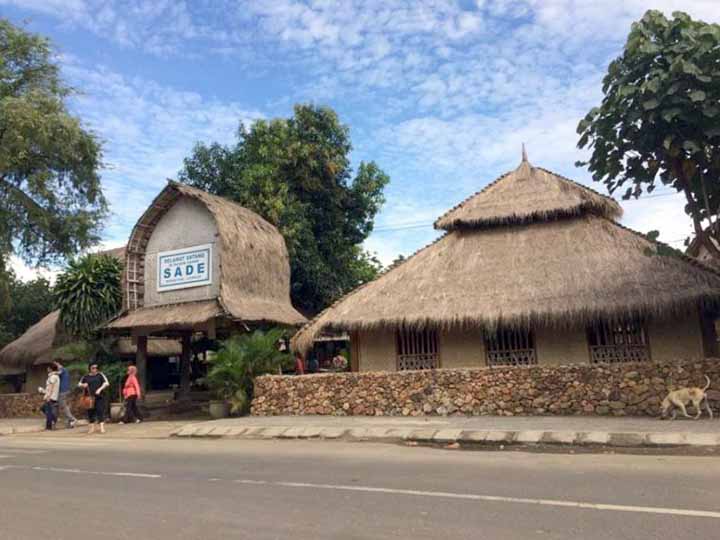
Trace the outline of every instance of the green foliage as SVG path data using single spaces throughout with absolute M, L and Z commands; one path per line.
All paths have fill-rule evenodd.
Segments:
M 57 306 L 60 310 L 60 321 L 71 335 L 91 340 L 96 328 L 118 313 L 121 307 L 121 278 L 122 266 L 119 260 L 109 255 L 101 254 L 92 254 L 71 261 L 66 271 L 58 276 L 54 291 Z
M 127 374 L 127 364 L 122 361 L 114 361 L 107 363 L 103 363 L 100 368 L 107 378 L 110 385 L 110 387 L 107 391 L 112 400 L 122 401 L 122 389 L 125 378 Z
M 49 283 L 46 279 L 40 278 L 27 282 L 17 280 L 12 272 L 8 272 L 4 278 L 0 278 L 0 348 L 21 335 L 28 329 L 51 311 L 53 303 L 53 298 Z
M 361 163 L 353 178 L 349 157 L 351 149 L 348 126 L 342 124 L 331 108 L 297 104 L 292 118 L 257 121 L 247 128 L 241 124 L 238 133 L 238 142 L 232 146 L 223 146 L 217 143 L 197 145 L 179 175 L 181 181 L 236 201 L 253 210 L 278 227 L 285 239 L 291 259 L 292 282 L 291 295 L 295 305 L 308 312 L 317 312 L 346 292 L 377 276 L 381 266 L 376 259 L 362 250 L 361 245 L 372 231 L 374 218 L 384 200 L 383 191 L 390 178 L 374 163 Z
M 217 397 L 230 403 L 232 413 L 245 412 L 249 406 L 253 395 L 253 381 L 255 377 L 270 373 L 278 373 L 282 364 L 287 360 L 288 354 L 278 351 L 277 343 L 283 334 L 283 329 L 273 329 L 266 332 L 257 330 L 252 333 L 233 337 L 223 342 L 219 351 L 211 357 L 206 382 L 209 388 Z
M 605 183 L 610 193 L 625 187 L 624 198 L 637 197 L 644 192 L 652 192 L 658 184 L 667 185 L 685 194 L 687 202 L 686 211 L 693 219 L 696 233 L 714 256 L 720 257 L 720 253 L 704 235 L 702 221 L 707 220 L 710 225 L 717 217 L 720 200 L 720 26 L 692 20 L 686 13 L 675 12 L 670 20 L 660 12 L 650 10 L 640 21 L 633 24 L 622 55 L 611 63 L 603 82 L 604 97 L 600 106 L 592 109 L 578 125 L 579 146 L 593 149 L 590 161 L 578 165 L 587 165 L 595 180 Z
M 72 91 L 61 79 L 48 42 L 45 38 L 27 32 L 0 18 L 0 262 L 5 261 L 14 252 L 29 262 L 45 263 L 69 256 L 98 241 L 98 229 L 106 213 L 106 201 L 102 193 L 98 170 L 101 165 L 101 149 L 96 137 L 81 126 L 80 121 L 68 113 L 65 102 Z

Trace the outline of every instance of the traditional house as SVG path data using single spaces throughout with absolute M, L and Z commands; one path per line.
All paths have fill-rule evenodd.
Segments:
M 446 234 L 373 281 L 349 293 L 301 329 L 291 342 L 296 350 L 307 351 L 316 337 L 326 330 L 350 332 L 354 371 L 575 363 L 609 363 L 701 357 L 715 353 L 714 329 L 709 322 L 720 298 L 720 275 L 695 261 L 658 244 L 616 222 L 622 211 L 617 201 L 542 168 L 534 167 L 524 158 L 519 168 L 501 177 L 439 218 L 434 225 Z
M 147 363 L 147 341 L 149 337 L 158 336 L 182 340 L 181 389 L 185 396 L 189 390 L 190 364 L 193 341 L 205 337 L 213 339 L 265 325 L 299 326 L 306 320 L 290 303 L 290 266 L 284 239 L 275 227 L 251 211 L 233 202 L 176 182 L 169 182 L 140 218 L 131 233 L 127 248 L 123 280 L 124 312 L 105 327 L 109 333 L 130 336 L 137 344 L 136 364 L 143 378 Z

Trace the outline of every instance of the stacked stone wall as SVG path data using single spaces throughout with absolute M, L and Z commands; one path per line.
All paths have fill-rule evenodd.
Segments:
M 42 416 L 40 410 L 43 400 L 42 394 L 16 393 L 10 394 L 0 394 L 0 418 L 25 418 L 29 417 Z M 77 416 L 85 413 L 78 405 L 78 397 L 74 393 L 70 403 L 72 412 Z
M 669 390 L 685 386 L 705 386 L 704 375 L 709 375 L 714 390 L 720 390 L 720 359 L 707 359 L 702 361 L 667 363 L 646 362 L 611 366 L 587 365 L 541 366 L 527 368 L 443 369 L 422 371 L 345 373 L 296 376 L 264 376 L 256 379 L 252 411 L 253 415 L 351 415 L 384 416 L 459 415 L 569 415 L 658 416 L 661 402 Z

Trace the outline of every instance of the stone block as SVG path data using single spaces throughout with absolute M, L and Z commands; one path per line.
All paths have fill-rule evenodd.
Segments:
M 284 426 L 270 426 L 272 427 L 267 427 L 262 430 L 259 434 L 262 438 L 267 439 L 271 439 L 275 438 L 282 437 L 288 428 Z
M 600 431 L 596 431 L 594 432 L 587 432 L 579 433 L 577 442 L 580 444 L 595 445 L 593 444 L 601 445 L 605 445 L 608 441 L 610 436 L 608 432 Z
M 688 445 L 695 446 L 714 446 L 720 444 L 720 435 L 713 433 L 687 433 L 686 437 L 686 441 Z
M 544 435 L 544 431 L 520 431 L 515 438 L 515 441 L 519 443 L 539 443 Z
M 300 438 L 305 428 L 301 426 L 294 426 L 289 428 L 285 428 L 283 432 L 278 436 L 281 438 Z
M 671 446 L 686 445 L 687 443 L 684 433 L 647 433 L 645 439 L 645 444 L 652 446 Z
M 620 433 L 610 433 L 608 444 L 612 446 L 625 447 L 635 447 L 644 446 L 646 439 L 646 433 L 628 432 L 622 432 Z
M 337 439 L 342 437 L 349 431 L 344 428 L 325 428 L 321 430 L 320 435 L 322 438 L 329 439 Z
M 408 438 L 410 440 L 414 440 L 420 442 L 427 442 L 432 441 L 434 437 L 437 430 L 427 429 L 420 429 L 418 430 L 413 430 Z
M 433 437 L 433 441 L 438 442 L 456 442 L 462 434 L 462 430 L 458 429 L 445 429 L 437 431 Z
M 467 430 L 463 431 L 459 439 L 461 442 L 472 443 L 478 443 L 485 442 L 488 432 L 486 431 Z
M 516 432 L 512 431 L 488 431 L 485 438 L 485 442 L 492 443 L 497 443 L 512 442 Z
M 548 431 L 543 434 L 542 440 L 543 443 L 552 444 L 574 444 L 579 441 L 578 433 L 573 431 Z

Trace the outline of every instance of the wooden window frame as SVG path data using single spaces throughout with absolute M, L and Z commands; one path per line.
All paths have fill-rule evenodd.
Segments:
M 437 331 L 432 329 L 413 330 L 400 328 L 395 331 L 396 371 L 422 370 L 435 369 L 440 368 L 440 339 Z
M 638 318 L 626 318 L 614 321 L 604 320 L 598 321 L 587 327 L 586 332 L 590 364 L 613 365 L 640 362 L 648 362 L 652 360 L 650 341 L 646 321 Z
M 486 365 L 493 368 L 498 367 L 522 367 L 538 365 L 535 333 L 532 329 L 510 328 L 499 328 L 493 332 L 485 332 L 485 343 Z

